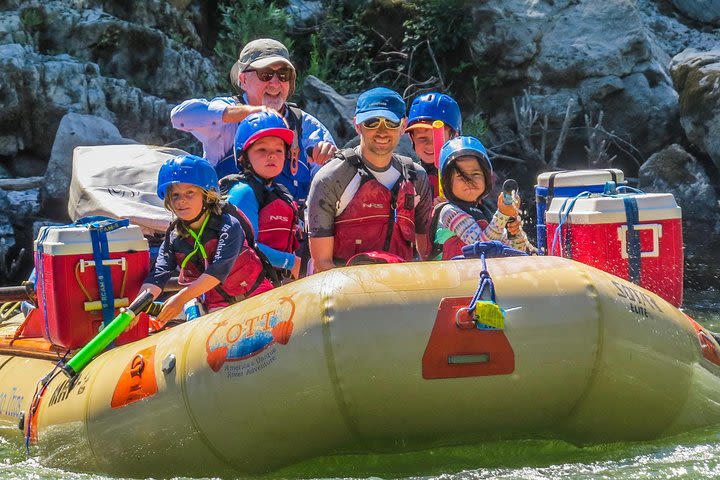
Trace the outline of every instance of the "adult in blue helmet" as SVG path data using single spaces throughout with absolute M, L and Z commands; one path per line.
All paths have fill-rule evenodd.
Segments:
M 276 181 L 286 186 L 297 202 L 304 203 L 307 197 L 312 174 L 331 157 L 336 149 L 332 136 L 325 126 L 314 117 L 288 101 L 295 89 L 296 72 L 286 47 L 274 39 L 262 38 L 251 41 L 245 45 L 230 73 L 230 80 L 237 91 L 237 95 L 217 97 L 210 100 L 202 98 L 186 100 L 171 110 L 171 121 L 174 128 L 190 133 L 203 143 L 203 156 L 216 168 L 219 178 L 238 172 L 233 153 L 235 133 L 240 123 L 250 114 L 270 110 L 278 111 L 287 121 L 290 129 L 295 132 L 291 156 Z
M 437 166 L 435 157 L 434 136 L 432 125 L 434 121 L 439 120 L 443 122 L 443 144 L 449 139 L 461 134 L 462 122 L 460 107 L 452 97 L 446 94 L 434 92 L 429 92 L 415 98 L 409 110 L 407 132 L 410 137 L 415 151 L 428 175 L 435 198 L 439 197 Z
M 448 201 L 438 204 L 434 209 L 430 227 L 432 246 L 428 259 L 449 259 L 462 254 L 462 247 L 477 241 L 498 240 L 516 249 L 528 252 L 535 251 L 522 228 L 522 223 L 519 213 L 519 203 L 516 196 L 510 204 L 506 204 L 501 192 L 498 198 L 498 208 L 493 215 L 483 200 L 493 189 L 493 172 L 486 148 L 478 139 L 470 136 L 458 136 L 445 143 L 440 152 L 440 174 L 443 192 Z
M 266 277 L 266 270 L 257 254 L 250 245 L 254 242 L 250 223 L 233 207 L 223 203 L 220 196 L 216 172 L 207 160 L 193 155 L 180 155 L 166 161 L 161 167 L 158 176 L 157 195 L 164 200 L 165 207 L 176 217 L 168 229 L 164 240 L 160 247 L 154 268 L 141 288 L 141 294 L 148 290 L 156 298 L 160 295 L 167 281 L 179 271 L 179 281 L 184 287 L 165 301 L 156 321 L 160 325 L 178 317 L 187 303 L 197 301 L 206 313 L 270 289 L 272 285 Z
M 235 138 L 235 159 L 242 168 L 242 173 L 224 177 L 221 181 L 222 190 L 228 193 L 228 202 L 240 209 L 247 217 L 257 233 L 257 245 L 282 276 L 299 278 L 302 261 L 296 253 L 300 246 L 300 222 L 297 204 L 286 188 L 276 180 L 289 156 L 294 137 L 294 133 L 279 114 L 272 112 L 258 112 L 250 115 L 240 123 Z

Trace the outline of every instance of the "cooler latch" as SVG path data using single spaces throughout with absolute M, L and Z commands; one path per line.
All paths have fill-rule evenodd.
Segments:
M 103 266 L 121 266 L 122 271 L 126 270 L 127 266 L 126 257 L 122 257 L 118 259 L 107 259 L 102 261 Z M 94 267 L 96 264 L 96 262 L 92 260 L 88 260 L 81 259 L 79 262 L 80 268 L 80 272 L 85 272 L 85 267 Z
M 659 257 L 659 240 L 662 236 L 662 224 L 636 224 L 632 228 L 637 231 L 648 230 L 652 231 L 652 251 L 641 251 L 640 256 L 643 257 Z M 628 228 L 627 225 L 618 226 L 618 239 L 621 243 L 621 256 L 624 260 L 628 258 L 627 245 L 627 232 Z

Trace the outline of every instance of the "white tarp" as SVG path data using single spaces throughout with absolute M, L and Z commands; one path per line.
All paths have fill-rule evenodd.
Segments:
M 119 219 L 126 218 L 142 228 L 144 234 L 164 233 L 172 219 L 170 213 L 163 207 L 163 203 L 156 194 L 157 178 L 159 169 L 166 159 L 187 152 L 171 148 L 133 144 L 129 145 L 89 146 L 75 147 L 73 155 L 73 168 L 69 194 L 68 211 L 70 218 L 74 221 L 81 217 L 101 215 Z

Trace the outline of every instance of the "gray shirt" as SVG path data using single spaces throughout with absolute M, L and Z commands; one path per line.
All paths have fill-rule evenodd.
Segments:
M 311 184 L 307 203 L 308 213 L 308 224 L 310 237 L 334 237 L 334 226 L 336 217 L 342 213 L 354 196 L 360 185 L 360 179 L 356 168 L 344 159 L 336 157 L 323 166 L 316 174 Z M 389 189 L 400 178 L 403 164 L 407 165 L 415 171 L 416 177 L 414 183 L 416 193 L 415 200 L 415 229 L 418 234 L 428 233 L 432 207 L 432 190 L 428 181 L 427 175 L 422 166 L 413 162 L 410 158 L 393 154 L 391 161 L 387 168 L 379 171 L 363 159 L 364 163 L 368 170 L 378 181 Z M 354 151 L 359 154 L 359 146 Z

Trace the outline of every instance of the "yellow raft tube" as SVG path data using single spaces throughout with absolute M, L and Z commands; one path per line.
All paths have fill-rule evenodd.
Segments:
M 558 257 L 513 257 L 486 261 L 496 288 L 498 305 L 507 310 L 504 331 L 457 327 L 456 311 L 466 305 L 478 287 L 481 260 L 376 265 L 342 268 L 312 276 L 145 339 L 107 351 L 90 363 L 72 386 L 63 373 L 55 377 L 41 397 L 30 429 L 42 463 L 55 467 L 124 476 L 219 475 L 264 472 L 336 451 L 375 452 L 481 440 L 485 438 L 552 436 L 578 443 L 651 439 L 720 422 L 720 358 L 718 344 L 684 314 L 653 293 L 591 267 Z M 25 354 L 0 354 L 0 424 L 17 433 L 18 419 L 25 421 L 38 380 L 52 370 L 55 362 Z

